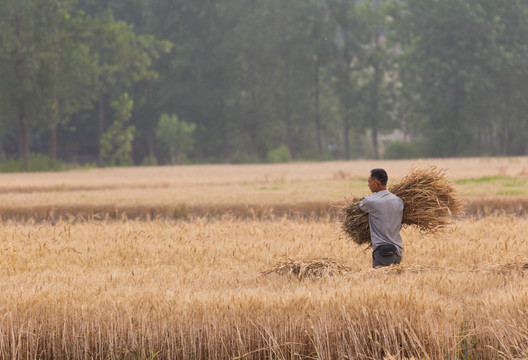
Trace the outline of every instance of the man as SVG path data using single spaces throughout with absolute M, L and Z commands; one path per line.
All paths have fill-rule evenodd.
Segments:
M 403 252 L 402 241 L 400 234 L 404 205 L 403 200 L 387 190 L 388 175 L 384 169 L 372 169 L 368 181 L 368 185 L 370 189 L 374 194 L 367 197 L 360 202 L 359 206 L 361 210 L 369 214 L 369 223 L 373 252 L 373 267 L 388 266 L 392 264 L 400 264 Z

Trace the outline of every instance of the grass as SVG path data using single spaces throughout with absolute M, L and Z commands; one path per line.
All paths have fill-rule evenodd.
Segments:
M 473 178 L 469 178 L 459 179 L 455 181 L 456 184 L 463 185 L 475 183 L 477 184 L 484 183 L 496 183 L 503 180 L 508 178 L 503 177 L 499 176 L 483 176 L 485 177 Z
M 497 190 L 496 195 L 501 196 L 515 196 L 522 195 L 526 194 L 526 191 L 522 190 L 517 190 L 511 189 L 513 190 L 504 190 L 498 191 Z
M 25 162 L 21 159 L 14 159 L 8 158 L 0 162 L 0 173 L 9 173 L 34 172 L 65 171 L 75 169 L 87 169 L 94 168 L 96 164 L 86 164 L 81 166 L 76 164 L 68 164 L 56 159 L 49 158 L 47 155 L 38 153 L 30 153 L 30 163 L 29 167 L 26 167 Z
M 37 174 L 0 174 L 0 358 L 23 359 L 139 359 L 154 358 L 203 359 L 333 359 L 344 358 L 367 359 L 467 359 L 528 358 L 528 330 L 527 223 L 524 218 L 499 215 L 497 210 L 518 214 L 528 209 L 526 194 L 496 197 L 495 192 L 521 189 L 526 178 L 518 174 L 528 163 L 528 158 L 516 158 L 514 162 L 509 159 L 442 159 L 434 162 L 450 169 L 450 175 L 458 179 L 500 177 L 498 184 L 491 181 L 459 183 L 459 189 L 470 201 L 470 213 L 482 215 L 458 221 L 437 239 L 409 228 L 402 231 L 405 250 L 402 266 L 379 270 L 371 269 L 371 252 L 346 240 L 337 219 L 329 215 L 333 204 L 350 195 L 367 195 L 365 176 L 372 167 L 384 166 L 395 181 L 410 169 L 410 161 L 270 165 L 161 167 L 109 169 Z

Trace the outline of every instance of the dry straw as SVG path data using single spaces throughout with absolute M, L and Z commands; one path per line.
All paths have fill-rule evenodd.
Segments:
M 447 176 L 447 170 L 433 165 L 425 167 L 419 165 L 412 168 L 409 174 L 404 177 L 400 183 L 391 186 L 388 190 L 403 200 L 404 204 L 404 209 L 402 222 L 404 226 L 414 225 L 423 233 L 435 233 L 445 228 L 453 218 L 461 214 L 465 204 L 458 198 L 454 184 Z M 359 244 L 371 244 L 368 220 L 368 215 L 359 209 L 359 203 L 363 198 L 347 199 L 347 204 L 342 208 L 343 216 L 342 226 L 345 233 L 355 242 Z
M 350 267 L 338 263 L 336 260 L 328 258 L 316 259 L 301 259 L 297 260 L 288 258 L 285 261 L 281 261 L 269 270 L 262 272 L 263 275 L 267 275 L 272 273 L 276 273 L 280 275 L 292 275 L 301 280 L 304 278 L 313 277 L 320 277 L 329 276 L 344 275 L 353 271 Z

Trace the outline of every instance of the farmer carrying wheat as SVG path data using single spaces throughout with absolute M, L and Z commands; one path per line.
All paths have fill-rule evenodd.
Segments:
M 400 234 L 404 207 L 404 203 L 402 199 L 387 190 L 388 175 L 384 169 L 372 169 L 368 181 L 368 186 L 374 194 L 367 197 L 362 200 L 359 205 L 360 209 L 368 214 L 368 220 L 373 252 L 373 267 L 386 266 L 393 264 L 400 264 L 403 252 L 402 241 Z

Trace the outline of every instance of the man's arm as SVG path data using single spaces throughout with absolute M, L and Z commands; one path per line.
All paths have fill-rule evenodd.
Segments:
M 366 198 L 364 198 L 359 204 L 359 208 L 363 211 L 368 213 L 369 212 L 370 212 L 368 197 Z

